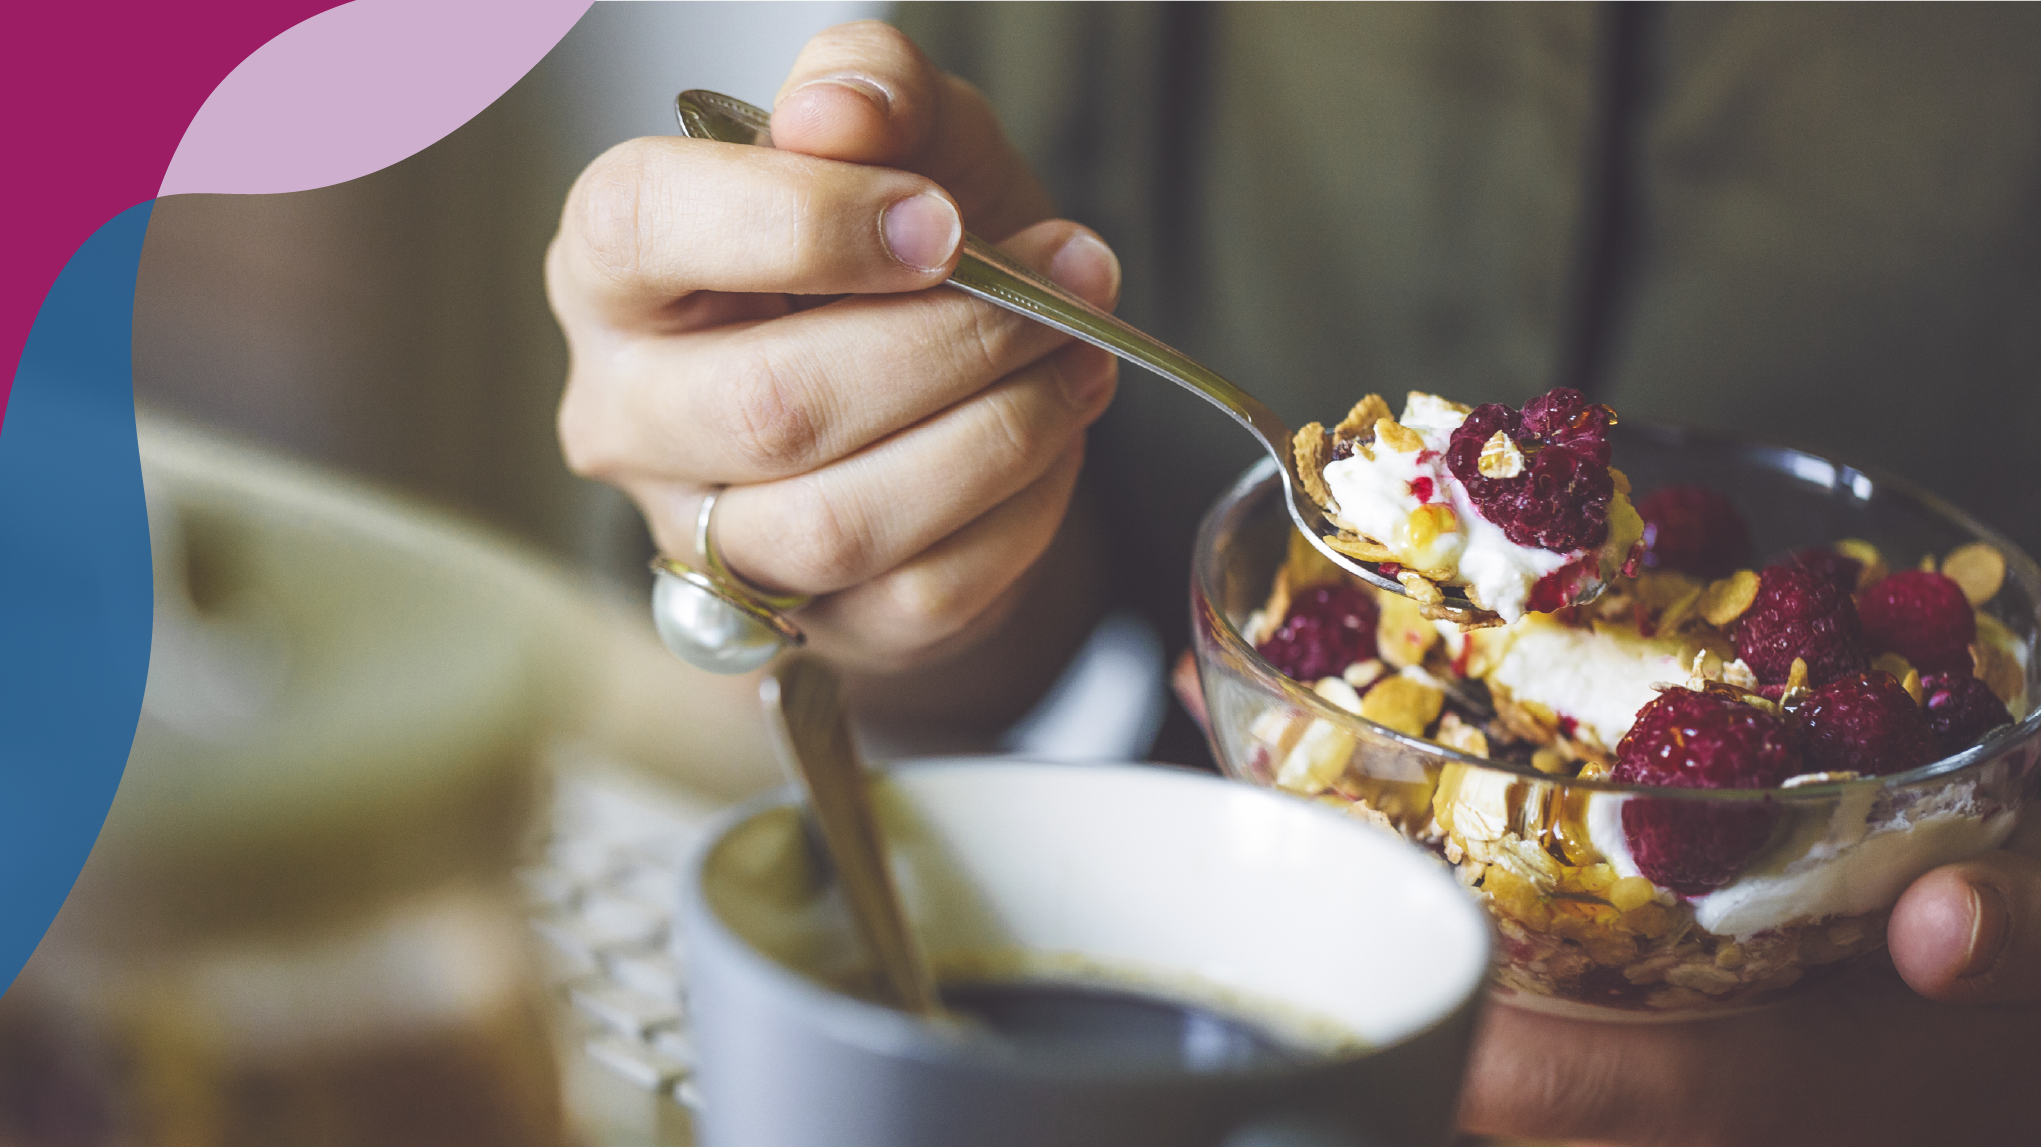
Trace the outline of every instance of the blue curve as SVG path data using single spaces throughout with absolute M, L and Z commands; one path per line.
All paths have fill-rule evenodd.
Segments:
M 0 975 L 11 984 L 62 905 L 103 823 L 133 742 L 149 659 L 153 592 L 133 401 L 131 340 L 136 274 L 151 203 L 143 203 L 103 225 L 70 259 L 39 311 L 20 360 L 0 431 Z

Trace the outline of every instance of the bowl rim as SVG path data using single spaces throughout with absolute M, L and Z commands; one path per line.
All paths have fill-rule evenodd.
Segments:
M 1207 593 L 1207 569 L 1216 570 L 1217 536 L 1278 488 L 1275 459 L 1264 457 L 1243 471 L 1204 515 L 1196 535 L 1191 572 L 1192 624 L 1195 631 L 1211 634 L 1214 641 L 1260 681 L 1315 718 L 1364 727 L 1369 735 L 1458 765 L 1568 788 L 1694 802 L 1811 803 L 1887 789 L 1903 789 L 1980 767 L 2034 740 L 2041 727 L 2041 706 L 1962 752 L 1898 773 L 1783 788 L 1707 789 L 1664 787 L 1546 774 L 1524 765 L 1478 757 L 1420 737 L 1411 737 L 1331 704 L 1307 686 L 1273 669 Z M 1621 431 L 1666 446 L 1709 446 L 1749 453 L 1770 452 L 1782 458 L 1776 469 L 1810 483 L 1823 471 L 1831 488 L 1847 488 L 1862 501 L 1880 489 L 2000 549 L 2007 562 L 2007 579 L 2023 582 L 2032 601 L 2037 631 L 2041 631 L 2041 566 L 2002 534 L 1947 501 L 1881 469 L 1861 466 L 1783 442 L 1625 419 Z M 1208 658 L 1197 658 L 1201 679 Z

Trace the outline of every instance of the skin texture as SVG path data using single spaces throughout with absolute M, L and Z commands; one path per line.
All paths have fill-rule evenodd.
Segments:
M 638 503 L 662 552 L 691 557 L 694 513 L 707 490 L 724 485 L 713 540 L 731 569 L 766 590 L 818 595 L 798 617 L 813 646 L 852 677 L 852 697 L 866 716 L 995 726 L 1019 714 L 1083 634 L 1093 614 L 1080 529 L 1064 529 L 1089 426 L 1108 406 L 1118 377 L 1111 356 L 949 290 L 934 289 L 954 267 L 964 225 L 1101 306 L 1115 302 L 1120 276 L 1114 256 L 1088 229 L 1050 218 L 1050 204 L 973 88 L 935 72 L 915 48 L 887 26 L 868 22 L 831 29 L 810 42 L 775 106 L 775 150 L 679 138 L 634 139 L 597 158 L 571 189 L 545 268 L 550 300 L 570 344 L 570 372 L 558 419 L 564 454 L 574 472 L 619 486 Z
M 559 431 L 571 467 L 630 493 L 665 551 L 689 556 L 694 512 L 705 489 L 727 484 L 715 538 L 730 566 L 762 587 L 822 595 L 798 616 L 817 648 L 850 672 L 853 700 L 868 717 L 995 726 L 1034 696 L 1089 625 L 1098 576 L 1071 496 L 1087 426 L 1109 403 L 1116 377 L 1110 357 L 952 292 L 931 290 L 955 263 L 943 206 L 954 205 L 964 225 L 1098 303 L 1111 304 L 1118 290 L 1118 263 L 1087 230 L 1059 220 L 981 98 L 883 25 L 864 22 L 826 31 L 804 50 L 775 106 L 776 151 L 670 138 L 631 141 L 597 159 L 571 191 L 546 267 L 549 293 L 573 354 Z M 1907 892 L 1890 919 L 1890 953 L 1771 1009 L 1725 1019 L 1663 1026 L 1581 1023 L 1492 1008 L 1470 1064 L 1462 1122 L 1474 1132 L 1600 1143 L 1735 1147 L 2031 1143 L 2041 1119 L 2031 1083 L 2041 1068 L 2041 842 L 2028 833 L 2002 852 L 1928 873 Z M 749 680 L 705 680 L 693 699 L 722 753 L 766 755 Z M 915 199 L 916 226 L 887 229 L 887 209 Z M 1196 713 L 1195 678 L 1178 680 Z

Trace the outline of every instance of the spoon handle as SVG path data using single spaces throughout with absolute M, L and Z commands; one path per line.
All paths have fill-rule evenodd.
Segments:
M 871 804 L 869 778 L 855 751 L 837 679 L 832 671 L 813 657 L 789 655 L 761 683 L 761 697 L 783 760 L 791 763 L 807 795 L 809 812 L 821 835 L 860 937 L 876 961 L 885 1002 L 904 1011 L 932 1017 L 944 1014 L 925 955 L 910 929 L 885 857 L 884 843 Z
M 1384 590 L 1406 595 L 1407 589 L 1371 564 L 1358 561 L 1328 544 L 1324 536 L 1334 531 L 1321 508 L 1307 496 L 1295 468 L 1291 431 L 1265 404 L 1198 361 L 1055 285 L 968 232 L 959 265 L 946 285 L 1064 332 L 1153 372 L 1205 398 L 1253 434 L 1274 461 L 1283 480 L 1286 508 L 1297 529 L 1332 563 Z M 678 94 L 675 111 L 683 133 L 693 138 L 771 147 L 770 115 L 763 110 L 720 93 L 696 89 Z M 1452 589 L 1453 596 L 1437 608 L 1439 615 L 1469 621 L 1488 616 Z
M 1220 408 L 1259 438 L 1267 450 L 1287 468 L 1290 452 L 1290 430 L 1262 402 L 1189 356 L 1047 280 L 975 236 L 967 235 L 962 259 L 948 284 L 986 301 L 1067 333 L 1183 386 Z
M 1290 430 L 1262 402 L 1188 356 L 1050 282 L 974 235 L 967 235 L 961 261 L 948 284 L 996 305 L 1039 321 L 1157 373 L 1201 395 L 1253 432 L 1286 471 L 1290 471 Z M 682 92 L 675 101 L 681 130 L 690 137 L 751 145 L 771 146 L 770 115 L 765 110 L 720 93 L 699 89 Z

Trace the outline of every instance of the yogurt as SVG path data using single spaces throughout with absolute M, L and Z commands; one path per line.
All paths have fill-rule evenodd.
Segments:
M 1780 839 L 1729 886 L 1690 900 L 1698 926 L 1742 942 L 1759 933 L 1794 924 L 1879 911 L 1892 905 L 1908 885 L 1930 870 L 2000 846 L 2014 828 L 2016 813 L 2003 807 L 1987 812 L 1976 799 L 1974 781 L 1953 785 L 1906 808 L 1873 815 L 1880 790 L 1870 785 L 1837 801 L 1828 817 L 1803 814 L 1783 828 Z M 1628 795 L 1594 793 L 1584 817 L 1591 842 L 1621 876 L 1640 876 L 1622 827 L 1621 808 Z
M 1462 483 L 1452 475 L 1444 457 L 1453 433 L 1465 420 L 1468 410 L 1435 396 L 1412 391 L 1399 423 L 1413 435 L 1401 446 L 1378 437 L 1368 450 L 1326 464 L 1323 474 L 1334 504 L 1328 510 L 1358 532 L 1390 548 L 1400 563 L 1435 580 L 1466 586 L 1470 600 L 1512 623 L 1523 617 L 1533 585 L 1590 551 L 1563 553 L 1512 543 L 1501 529 L 1480 515 Z M 1635 517 L 1621 493 L 1611 504 L 1612 527 L 1621 516 Z
M 1564 624 L 1546 615 L 1531 615 L 1506 631 L 1508 644 L 1485 679 L 1508 690 L 1514 700 L 1535 702 L 1574 722 L 1606 749 L 1614 749 L 1630 728 L 1638 711 L 1657 696 L 1654 684 L 1686 681 L 1693 653 L 1684 639 L 1643 638 L 1633 626 L 1599 624 L 1585 629 Z

